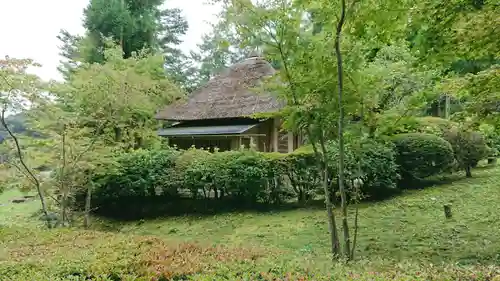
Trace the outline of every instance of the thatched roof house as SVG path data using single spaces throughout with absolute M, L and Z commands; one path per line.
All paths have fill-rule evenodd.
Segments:
M 255 90 L 265 77 L 271 76 L 276 72 L 273 68 L 263 57 L 253 56 L 233 65 L 209 81 L 199 89 L 193 92 L 187 100 L 180 100 L 164 108 L 157 113 L 156 118 L 161 120 L 176 121 L 175 125 L 170 128 L 160 130 L 158 135 L 170 138 L 170 144 L 174 144 L 181 148 L 187 148 L 193 145 L 199 147 L 217 147 L 222 150 L 237 149 L 242 145 L 249 146 L 253 143 L 260 151 L 289 151 L 296 147 L 298 140 L 287 133 L 279 132 L 280 120 L 276 118 L 261 120 L 253 119 L 252 116 L 257 113 L 270 113 L 278 111 L 282 108 L 283 103 L 270 93 L 262 93 Z

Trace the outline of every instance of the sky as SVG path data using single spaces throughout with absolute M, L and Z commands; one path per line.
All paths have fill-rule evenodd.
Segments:
M 0 45 L 0 58 L 7 56 L 18 58 L 31 58 L 42 65 L 41 69 L 32 70 L 44 80 L 56 79 L 58 80 L 62 78 L 56 69 L 60 62 L 59 47 L 60 43 L 56 37 L 61 29 L 65 29 L 74 34 L 83 32 L 82 22 L 83 10 L 90 0 L 0 0 L 0 8 L 2 12 L 0 18 L 0 34 L 2 39 Z M 170 8 L 180 8 L 188 21 L 190 27 L 181 47 L 187 52 L 196 48 L 196 44 L 201 42 L 201 36 L 210 31 L 210 24 L 216 21 L 215 14 L 219 11 L 218 7 L 205 4 L 205 0 L 167 0 L 166 6 Z

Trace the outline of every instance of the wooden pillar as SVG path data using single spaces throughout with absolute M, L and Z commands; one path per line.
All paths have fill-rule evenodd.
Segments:
M 288 153 L 289 153 L 293 152 L 295 148 L 294 145 L 295 136 L 294 135 L 292 132 L 288 132 L 287 136 L 288 142 Z
M 250 136 L 250 149 L 258 151 L 259 150 L 258 143 L 258 137 Z
M 279 146 L 279 136 L 280 122 L 279 118 L 274 118 L 273 121 L 271 138 L 272 138 L 271 140 L 273 152 L 278 152 Z
M 238 137 L 235 137 L 231 138 L 231 150 L 239 150 L 240 146 L 239 148 L 240 143 L 239 139 L 241 138 Z

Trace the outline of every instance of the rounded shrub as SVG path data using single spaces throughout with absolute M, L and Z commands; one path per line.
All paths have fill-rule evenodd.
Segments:
M 422 117 L 418 119 L 421 125 L 420 132 L 435 134 L 441 137 L 450 143 L 454 152 L 455 159 L 458 166 L 466 171 L 467 175 L 470 176 L 470 168 L 476 166 L 480 160 L 487 158 L 489 154 L 488 144 L 489 145 L 494 142 L 494 138 L 492 139 L 488 137 L 489 130 L 484 126 L 479 126 L 479 131 L 475 131 L 449 120 L 436 117 Z
M 362 196 L 375 199 L 384 197 L 394 192 L 397 186 L 397 182 L 399 178 L 398 169 L 396 162 L 396 155 L 392 143 L 387 143 L 372 139 L 356 139 L 352 138 L 347 141 L 345 147 L 345 172 L 346 184 L 352 191 L 356 181 L 362 181 L 361 190 Z M 331 141 L 328 145 L 330 168 L 333 178 L 337 178 L 338 172 L 338 144 Z
M 458 164 L 461 168 L 465 170 L 467 177 L 472 177 L 471 168 L 476 166 L 480 160 L 487 158 L 489 149 L 487 145 L 486 140 L 480 132 L 470 131 L 465 130 L 457 128 L 458 129 L 452 129 L 444 133 L 444 138 L 450 142 L 454 150 L 455 154 L 455 158 Z
M 432 134 L 437 135 L 443 137 L 443 134 L 451 129 L 458 127 L 458 124 L 450 120 L 437 117 L 429 116 L 424 117 L 420 117 L 416 119 L 419 125 L 418 128 L 418 132 Z
M 396 151 L 396 163 L 398 164 L 401 177 L 404 182 L 418 180 L 441 173 L 449 169 L 454 162 L 454 155 L 452 147 L 448 141 L 436 135 L 420 133 L 410 133 L 397 135 L 393 137 L 393 141 Z

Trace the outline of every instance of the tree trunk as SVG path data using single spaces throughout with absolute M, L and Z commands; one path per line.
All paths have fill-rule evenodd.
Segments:
M 328 169 L 325 164 L 325 166 L 323 169 L 323 186 L 325 193 L 325 204 L 326 206 L 329 225 L 329 228 L 331 243 L 333 257 L 336 258 L 340 255 L 340 245 L 338 235 L 338 231 L 337 229 L 335 215 L 333 211 L 334 207 L 330 199 L 330 187 L 328 183 Z
M 351 247 L 349 231 L 347 207 L 347 198 L 344 175 L 344 164 L 345 152 L 343 130 L 344 132 L 344 120 L 343 97 L 343 63 L 340 45 L 342 30 L 345 21 L 346 11 L 346 5 L 345 0 L 341 0 L 341 14 L 337 26 L 336 32 L 335 49 L 337 60 L 338 84 L 338 104 L 339 108 L 338 127 L 338 138 L 339 150 L 338 169 L 339 189 L 341 200 L 342 224 L 344 242 L 344 246 L 343 250 L 345 258 L 350 259 L 351 257 Z
M 92 186 L 90 183 L 87 189 L 87 193 L 86 196 L 84 214 L 85 212 L 84 219 L 84 226 L 85 228 L 89 228 L 90 226 L 90 221 L 91 205 L 92 187 Z
M 67 209 L 68 203 L 67 205 L 68 195 L 69 191 L 67 190 L 66 181 L 66 152 L 65 148 L 66 144 L 66 127 L 67 126 L 63 125 L 62 135 L 61 148 L 61 158 L 62 163 L 60 171 L 59 179 L 60 183 L 60 193 L 62 194 L 60 202 L 60 212 L 61 210 L 60 219 L 60 225 L 65 226 L 67 218 Z
M 4 106 L 1 113 L 0 121 L 7 132 L 14 142 L 19 160 L 26 173 L 28 174 L 35 186 L 41 203 L 42 211 L 45 217 L 46 223 L 48 228 L 52 227 L 47 208 L 44 195 L 42 190 L 40 181 L 38 179 L 28 167 L 24 161 L 20 145 L 18 140 L 14 133 L 10 129 L 7 124 L 5 120 L 5 113 L 7 108 Z
M 332 204 L 331 195 L 330 189 L 331 185 L 329 182 L 328 164 L 327 151 L 323 134 L 323 130 L 320 135 L 320 143 L 322 152 L 323 174 L 323 178 L 322 178 L 325 195 L 325 201 L 327 210 L 327 214 L 329 219 L 329 228 L 331 237 L 332 245 L 332 251 L 334 258 L 338 258 L 340 254 L 340 244 L 338 232 L 336 222 L 335 215 L 333 211 L 334 205 Z
M 355 250 L 357 242 L 358 231 L 358 227 L 359 209 L 359 205 L 356 201 L 355 213 L 354 224 L 354 228 L 353 241 L 350 255 L 350 259 L 354 259 Z
M 471 167 L 470 165 L 467 165 L 465 169 L 466 173 L 466 177 L 468 178 L 472 178 Z
M 445 111 L 445 119 L 449 119 L 450 115 L 450 96 L 447 94 L 445 94 L 445 109 L 444 107 Z

